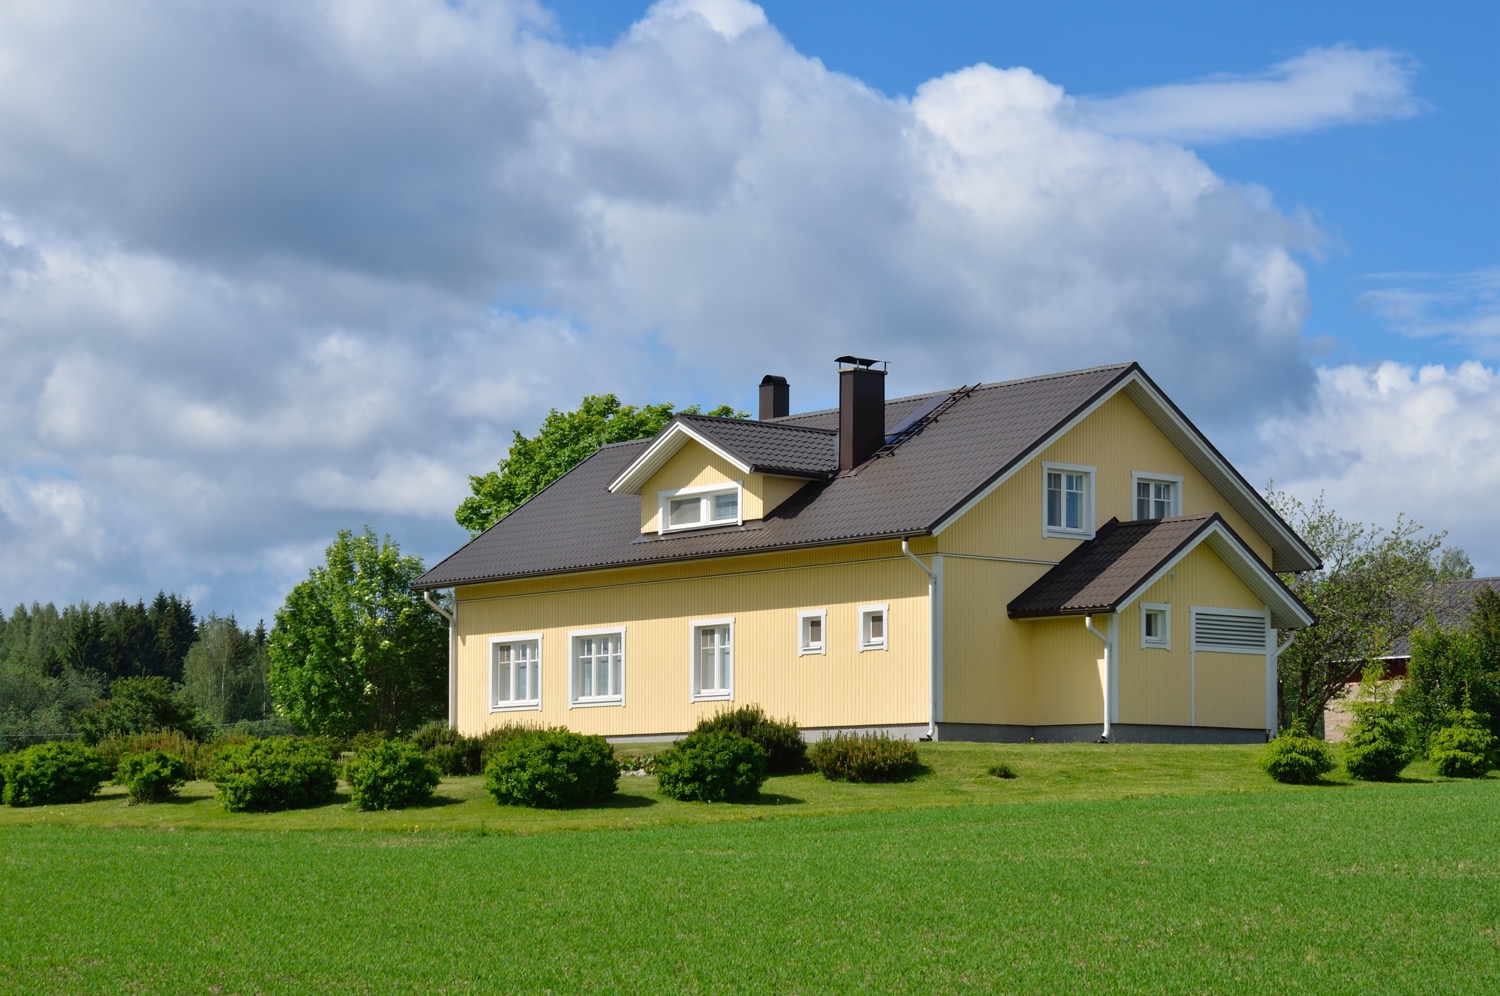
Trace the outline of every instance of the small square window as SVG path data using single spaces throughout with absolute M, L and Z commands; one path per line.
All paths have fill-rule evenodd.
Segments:
M 738 485 L 696 486 L 680 491 L 659 491 L 660 513 L 659 533 L 665 532 L 739 523 L 741 511 L 740 490 Z
M 1170 649 L 1170 605 L 1144 602 L 1141 606 L 1141 617 L 1142 623 L 1141 642 L 1142 648 Z
M 884 650 L 887 646 L 887 605 L 863 606 L 860 610 L 860 650 Z
M 1157 519 L 1181 515 L 1181 500 L 1182 478 L 1168 475 L 1154 475 L 1135 472 L 1132 476 L 1134 491 L 1134 515 L 1137 520 Z
M 799 634 L 798 639 L 799 655 L 825 654 L 826 612 L 822 610 L 799 612 Z

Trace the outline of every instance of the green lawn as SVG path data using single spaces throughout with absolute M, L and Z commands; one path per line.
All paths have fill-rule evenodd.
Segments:
M 675 804 L 658 796 L 652 779 L 625 779 L 622 803 L 599 811 L 553 814 L 495 808 L 472 778 L 443 783 L 444 804 L 402 814 L 360 814 L 337 805 L 298 814 L 224 815 L 207 796 L 154 807 L 124 807 L 116 796 L 78 806 L 0 812 L 0 989 L 150 991 L 773 990 L 1262 992 L 1267 991 L 1500 992 L 1500 780 L 1449 782 L 1417 767 L 1412 782 L 1279 787 L 1253 768 L 1253 749 L 1084 745 L 992 747 L 937 744 L 922 748 L 931 773 L 904 786 L 829 785 L 813 775 L 774 780 L 772 802 L 757 806 Z M 981 772 L 1004 759 L 1021 777 L 1003 782 Z

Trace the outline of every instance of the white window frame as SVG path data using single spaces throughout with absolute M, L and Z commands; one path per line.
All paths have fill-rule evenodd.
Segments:
M 568 631 L 569 707 L 624 706 L 624 693 L 626 678 L 626 629 L 621 627 Z M 618 689 L 615 693 L 604 695 L 596 694 L 583 698 L 579 692 L 580 676 L 578 650 L 578 641 L 582 638 L 610 635 L 618 636 L 620 661 Z
M 490 712 L 526 710 L 539 710 L 541 706 L 541 664 L 543 635 L 539 633 L 493 636 L 489 641 L 489 664 Z M 498 663 L 496 656 L 498 647 L 528 644 L 534 644 L 536 655 L 530 662 L 535 668 L 535 696 L 528 698 L 508 698 L 503 700 L 498 697 L 497 681 Z M 515 669 L 512 664 L 509 693 L 515 691 Z
M 1095 467 L 1045 461 L 1042 465 L 1042 523 L 1044 536 L 1078 539 L 1092 539 L 1095 533 L 1096 481 L 1097 471 Z M 1053 472 L 1063 474 L 1078 474 L 1084 477 L 1080 528 L 1070 528 L 1064 525 L 1052 525 L 1048 518 L 1048 476 Z
M 1268 611 L 1202 606 L 1191 606 L 1191 648 L 1193 652 L 1233 653 L 1262 656 L 1274 650 L 1274 641 L 1269 633 L 1270 621 Z M 1218 645 L 1203 645 L 1198 642 L 1198 617 L 1205 614 L 1253 618 L 1261 622 L 1264 634 L 1261 643 L 1257 645 L 1228 646 Z
M 693 620 L 690 624 L 689 657 L 690 701 L 731 701 L 733 697 L 734 663 L 734 617 L 716 619 Z M 727 679 L 723 673 L 719 675 L 723 687 L 706 690 L 702 687 L 699 670 L 700 634 L 706 629 L 728 629 Z
M 1134 520 L 1141 521 L 1138 505 L 1138 491 L 1140 484 L 1172 484 L 1172 495 L 1167 516 L 1182 516 L 1182 501 L 1183 479 L 1181 476 L 1136 471 L 1132 473 L 1130 500 L 1129 506 Z
M 699 485 L 658 492 L 659 509 L 658 522 L 658 534 L 732 525 L 742 525 L 744 508 L 742 484 L 733 482 L 725 484 Z M 700 503 L 700 521 L 675 526 L 670 523 L 670 507 L 675 500 L 697 497 Z M 734 494 L 736 498 L 736 513 L 734 519 L 712 519 L 713 498 L 727 494 Z
M 814 655 L 825 655 L 828 641 L 827 618 L 827 610 L 807 610 L 798 612 L 797 642 L 799 656 Z M 820 639 L 814 644 L 809 638 L 809 623 L 812 619 L 819 621 Z
M 859 607 L 859 652 L 872 651 L 884 651 L 888 649 L 889 641 L 890 618 L 887 603 L 876 605 L 864 605 Z M 877 614 L 882 617 L 882 634 L 877 640 L 870 636 L 870 619 Z
M 1164 603 L 1150 603 L 1144 602 L 1139 605 L 1141 620 L 1141 648 L 1171 650 L 1171 605 Z M 1162 631 L 1158 637 L 1148 636 L 1147 625 L 1148 614 L 1160 614 L 1162 621 Z

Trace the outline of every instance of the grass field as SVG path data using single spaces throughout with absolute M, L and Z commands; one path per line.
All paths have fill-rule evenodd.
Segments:
M 338 805 L 296 814 L 224 815 L 206 796 L 154 807 L 124 807 L 116 796 L 74 807 L 4 811 L 0 837 L 0 988 L 40 991 L 540 991 L 846 990 L 1500 992 L 1500 779 L 1448 782 L 1419 767 L 1399 785 L 1277 786 L 1253 768 L 1254 751 L 1241 748 L 1046 746 L 988 747 L 934 744 L 923 749 L 930 772 L 907 786 L 831 785 L 812 775 L 773 780 L 770 803 L 752 806 L 674 804 L 657 795 L 652 779 L 625 779 L 622 803 L 602 810 L 548 815 L 494 807 L 473 778 L 443 783 L 450 802 L 400 814 L 360 814 Z M 1012 782 L 982 774 L 1001 759 L 1021 772 Z

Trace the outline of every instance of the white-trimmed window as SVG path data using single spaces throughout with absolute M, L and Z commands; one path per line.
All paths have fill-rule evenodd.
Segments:
M 1094 468 L 1060 463 L 1043 463 L 1044 496 L 1044 535 L 1078 538 L 1090 538 L 1094 532 Z
M 738 484 L 697 486 L 659 493 L 660 532 L 664 532 L 726 525 L 741 524 L 741 489 Z
M 709 700 L 727 700 L 732 698 L 733 670 L 733 619 L 697 620 L 691 624 L 691 661 L 692 679 L 691 696 L 694 701 Z
M 1182 478 L 1178 476 L 1133 472 L 1132 477 L 1134 504 L 1134 518 L 1138 520 L 1157 519 L 1181 515 Z
M 1141 645 L 1143 649 L 1153 648 L 1170 650 L 1171 634 L 1170 605 L 1159 603 L 1140 603 L 1141 623 Z
M 1192 651 L 1203 651 L 1262 655 L 1268 652 L 1269 645 L 1268 636 L 1269 622 L 1267 613 L 1263 611 L 1237 609 L 1192 607 Z
M 799 611 L 798 618 L 798 655 L 820 655 L 825 653 L 826 639 L 826 610 Z
M 886 650 L 888 643 L 888 605 L 880 605 L 860 606 L 860 640 L 859 647 L 860 651 L 873 650 Z
M 490 671 L 491 711 L 540 708 L 540 633 L 493 638 L 490 642 Z
M 604 705 L 623 704 L 624 629 L 570 631 L 570 701 L 572 705 Z

